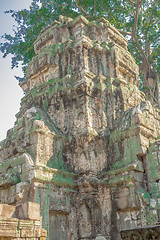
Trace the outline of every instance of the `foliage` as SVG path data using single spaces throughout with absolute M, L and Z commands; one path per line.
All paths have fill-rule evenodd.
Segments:
M 5 33 L 2 37 L 4 40 L 4 42 L 1 42 L 0 49 L 3 54 L 3 57 L 5 57 L 9 54 L 13 55 L 12 56 L 11 68 L 18 67 L 18 65 L 22 63 L 23 72 L 25 69 L 27 64 L 32 58 L 35 55 L 33 47 L 33 44 L 42 29 L 53 22 L 55 19 L 58 20 L 59 15 L 66 15 L 73 17 L 77 16 L 76 12 L 72 11 L 71 4 L 72 1 L 67 1 L 67 4 L 63 3 L 63 1 L 55 0 L 54 1 L 50 0 L 32 0 L 32 2 L 29 10 L 25 9 L 19 11 L 11 10 L 5 12 L 8 13 L 13 17 L 17 25 L 13 27 L 13 35 L 7 34 Z M 16 78 L 20 81 L 22 80 L 19 77 Z
M 14 36 L 6 34 L 2 37 L 5 41 L 0 44 L 0 50 L 4 53 L 4 57 L 11 53 L 12 55 L 12 68 L 17 67 L 21 61 L 24 69 L 27 63 L 31 60 L 34 55 L 33 44 L 41 30 L 55 20 L 57 20 L 59 15 L 62 15 L 75 18 L 78 14 L 82 14 L 90 20 L 93 20 L 103 16 L 109 20 L 116 28 L 120 29 L 121 33 L 128 37 L 129 41 L 129 49 L 132 53 L 140 67 L 141 73 L 141 79 L 143 79 L 143 86 L 145 89 L 152 87 L 152 97 L 157 99 L 158 97 L 157 92 L 160 69 L 159 67 L 160 63 L 160 45 L 159 38 L 160 34 L 159 30 L 160 24 L 159 20 L 160 18 L 160 0 L 84 0 L 33 0 L 29 10 L 14 11 L 14 10 L 6 11 L 16 20 L 17 25 L 14 29 Z M 149 81 L 150 78 L 154 78 L 155 86 L 150 86 Z

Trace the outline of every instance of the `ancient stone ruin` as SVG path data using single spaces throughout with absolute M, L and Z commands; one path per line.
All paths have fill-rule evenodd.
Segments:
M 32 204 L 39 204 L 42 221 L 42 226 L 47 232 L 47 240 L 86 240 L 155 239 L 159 239 L 160 203 L 160 176 L 159 172 L 160 152 L 160 124 L 159 109 L 155 108 L 150 102 L 146 101 L 145 94 L 138 89 L 139 83 L 139 70 L 133 58 L 127 49 L 127 41 L 106 19 L 102 18 L 98 21 L 90 22 L 82 16 L 73 19 L 60 16 L 60 20 L 56 21 L 41 32 L 34 45 L 36 55 L 29 64 L 26 73 L 26 81 L 20 84 L 25 93 L 14 127 L 8 131 L 6 139 L 1 142 L 0 155 L 0 203 L 4 206 L 15 210 L 6 218 L 1 213 L 0 222 L 0 238 L 5 236 L 1 234 L 1 227 L 3 223 L 32 221 L 33 226 L 36 219 L 30 219 Z M 37 239 L 33 233 L 32 238 Z M 15 234 L 14 239 L 19 237 Z

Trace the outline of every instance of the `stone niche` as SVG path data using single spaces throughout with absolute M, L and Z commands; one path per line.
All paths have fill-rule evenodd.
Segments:
M 24 99 L 22 98 L 20 110 L 16 115 L 17 119 L 12 129 L 8 130 L 6 138 L 0 145 L 0 203 L 16 207 L 16 212 L 20 214 L 28 202 L 40 204 L 40 214 L 43 228 L 47 231 L 47 240 L 93 240 L 97 239 L 120 240 L 122 231 L 155 225 L 159 222 L 160 200 L 159 188 L 160 184 L 159 166 L 160 158 L 159 148 L 160 124 L 159 109 L 155 108 L 146 98 L 145 94 L 138 89 L 139 83 L 139 70 L 133 58 L 127 49 L 127 40 L 104 18 L 90 22 L 83 15 L 73 19 L 60 16 L 59 21 L 55 21 L 41 32 L 34 44 L 35 55 L 26 70 L 26 80 L 20 85 L 25 93 Z

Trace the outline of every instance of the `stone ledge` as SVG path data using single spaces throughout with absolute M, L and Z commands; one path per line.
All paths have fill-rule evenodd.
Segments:
M 122 230 L 121 233 L 122 240 L 134 239 L 145 240 L 152 239 L 156 239 L 158 240 L 160 235 L 160 225 L 154 225 L 156 226 L 152 226 L 140 227 L 132 229 Z

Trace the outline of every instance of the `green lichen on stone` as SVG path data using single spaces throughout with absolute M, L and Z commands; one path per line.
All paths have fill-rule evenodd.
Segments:
M 15 157 L 10 158 L 5 161 L 2 162 L 0 166 L 0 173 L 4 172 L 11 168 L 13 169 L 15 167 L 23 164 L 23 156 L 18 156 L 20 157 L 14 158 Z
M 53 155 L 47 163 L 47 166 L 54 169 L 57 169 L 65 171 L 71 171 L 71 170 L 70 166 L 65 163 L 63 155 L 63 140 L 62 138 L 60 144 L 57 142 L 58 143 L 54 145 L 54 152 L 53 150 L 54 154 Z
M 75 185 L 74 178 L 72 178 L 76 175 L 72 174 L 68 174 L 67 172 L 63 171 L 59 172 L 59 171 L 55 173 L 54 176 L 51 181 L 54 182 L 55 185 L 62 186 L 74 187 Z
M 148 152 L 148 158 L 147 156 L 148 161 L 149 171 L 148 171 L 150 182 L 151 189 L 150 192 L 151 190 L 151 195 L 154 197 L 158 197 L 160 196 L 159 191 L 159 189 L 157 181 L 158 180 L 160 179 L 159 168 L 159 161 L 157 152 L 157 148 L 156 144 L 153 144 L 149 147 Z
M 46 202 L 44 208 L 45 208 L 44 213 L 45 211 L 44 218 L 45 219 L 47 219 L 47 225 L 46 223 L 47 227 L 47 229 L 46 227 L 48 238 L 49 236 L 49 204 L 50 200 L 48 199 L 50 199 L 50 195 L 49 191 L 51 190 L 49 190 L 50 188 L 48 183 L 46 186 L 47 187 L 46 192 Z
M 52 158 L 48 161 L 47 166 L 51 168 L 64 170 L 63 154 L 63 144 L 61 141 L 60 145 L 60 149 L 58 149 L 57 148 L 56 144 L 54 147 L 54 156 L 57 152 L 57 156 L 50 157 Z M 59 148 L 59 146 L 57 147 Z
M 37 86 L 35 86 L 25 97 L 23 101 L 25 105 L 26 101 L 26 99 L 30 99 L 31 103 L 33 103 L 35 106 L 36 102 L 38 106 L 39 100 L 39 98 L 42 99 L 41 103 L 44 110 L 45 111 L 47 110 L 51 99 L 53 96 L 55 94 L 64 89 L 71 88 L 72 82 L 71 78 L 68 79 L 68 80 L 65 78 L 57 78 L 53 79 L 47 81 L 49 82 L 46 82 L 42 83 Z

